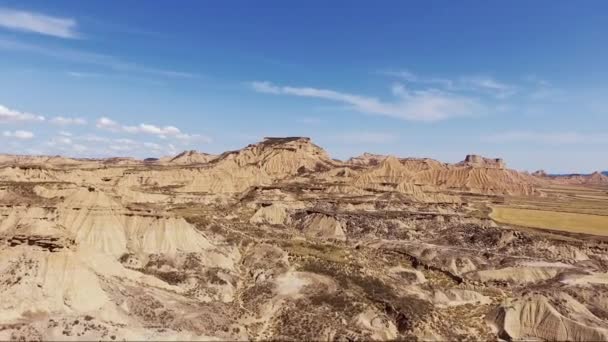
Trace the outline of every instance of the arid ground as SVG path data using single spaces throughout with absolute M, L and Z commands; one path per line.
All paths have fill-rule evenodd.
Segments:
M 531 174 L 510 170 L 503 160 L 470 155 L 461 163 L 449 164 L 430 159 L 401 158 L 368 154 L 345 161 L 332 160 L 324 150 L 306 138 L 273 138 L 216 156 L 190 151 L 173 157 L 144 161 L 126 158 L 100 159 L 73 159 L 61 157 L 0 156 L 0 340 L 498 340 L 608 340 L 608 177 L 598 174 L 575 177 L 548 176 L 542 172 Z

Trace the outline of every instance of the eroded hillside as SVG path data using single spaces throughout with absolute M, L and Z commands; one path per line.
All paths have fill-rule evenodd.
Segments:
M 551 180 L 508 169 L 503 160 L 469 156 L 462 163 L 448 164 L 429 159 L 405 159 L 367 154 L 344 162 L 335 161 L 307 138 L 273 138 L 216 156 L 189 151 L 172 158 L 148 161 L 129 160 L 79 160 L 57 157 L 26 157 L 4 156 L 0 159 L 0 340 L 381 340 L 404 339 L 433 340 L 494 340 L 499 339 L 608 340 L 608 243 L 582 235 L 565 235 L 498 224 L 489 218 L 492 206 L 504 203 L 511 196 L 549 200 L 555 195 L 542 189 Z

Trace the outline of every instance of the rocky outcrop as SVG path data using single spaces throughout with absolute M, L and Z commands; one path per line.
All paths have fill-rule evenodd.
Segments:
M 427 184 L 448 190 L 495 195 L 532 195 L 539 194 L 536 188 L 539 182 L 535 177 L 512 170 L 495 167 L 475 166 L 469 164 L 465 165 L 460 164 L 453 167 L 441 169 L 433 169 L 417 173 L 413 178 L 413 182 L 420 184 Z
M 456 165 L 470 166 L 482 168 L 489 168 L 506 169 L 506 165 L 502 158 L 487 158 L 477 155 L 472 154 L 466 156 L 464 161 L 463 161 Z
M 545 179 L 550 181 L 551 183 L 565 185 L 608 185 L 608 177 L 600 172 L 597 171 L 590 174 L 581 174 L 559 175 L 547 175 L 545 174 L 541 176 Z
M 23 245 L 38 247 L 44 250 L 52 252 L 56 252 L 64 248 L 68 248 L 75 245 L 75 241 L 72 239 L 54 236 L 34 235 L 14 235 L 10 236 L 0 237 L 0 242 L 4 241 L 11 247 Z
M 278 225 L 287 223 L 289 216 L 285 207 L 279 204 L 273 204 L 268 206 L 263 206 L 257 210 L 255 214 L 251 218 L 249 222 L 259 224 L 273 224 Z
M 313 238 L 325 239 L 346 240 L 346 235 L 340 222 L 335 218 L 331 216 L 320 213 L 311 213 L 303 218 L 300 222 L 299 225 L 304 234 Z
M 346 162 L 348 164 L 364 166 L 376 166 L 390 156 L 369 153 L 365 152 L 362 155 L 348 159 Z

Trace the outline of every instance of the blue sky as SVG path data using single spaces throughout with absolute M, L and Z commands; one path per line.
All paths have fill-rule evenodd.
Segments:
M 453 163 L 472 153 L 505 158 L 509 166 L 523 170 L 545 169 L 551 172 L 586 172 L 608 168 L 608 45 L 608 4 L 604 1 L 518 1 L 504 2 L 470 1 L 334 1 L 330 2 L 240 1 L 207 2 L 203 1 L 127 1 L 5 0 L 0 3 L 0 153 L 59 154 L 74 156 L 160 156 L 191 149 L 215 153 L 238 148 L 267 136 L 308 135 L 334 157 L 344 159 L 366 151 L 400 156 L 429 157 Z

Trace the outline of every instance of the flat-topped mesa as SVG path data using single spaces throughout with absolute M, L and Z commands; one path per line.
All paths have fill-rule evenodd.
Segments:
M 466 156 L 465 160 L 459 163 L 459 165 L 464 165 L 469 166 L 489 168 L 506 169 L 506 164 L 503 159 L 499 158 L 486 158 L 479 155 L 472 154 Z
M 306 153 L 312 156 L 317 156 L 329 159 L 329 157 L 325 150 L 313 143 L 309 137 L 264 137 L 262 141 L 256 144 L 248 145 L 252 147 L 258 147 L 261 149 L 285 149 L 294 151 L 295 150 L 302 153 Z
M 303 137 L 293 136 L 291 137 L 264 137 L 261 143 L 281 144 L 290 142 L 299 141 L 309 143 L 311 143 L 311 138 L 307 137 Z

